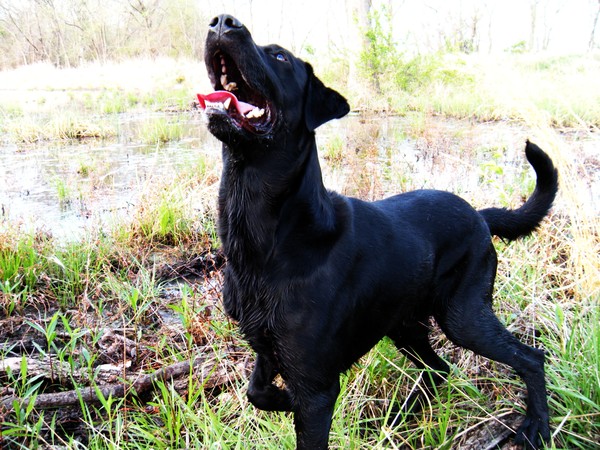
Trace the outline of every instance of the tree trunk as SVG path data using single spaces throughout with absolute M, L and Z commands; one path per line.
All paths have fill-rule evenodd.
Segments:
M 350 31 L 348 40 L 349 64 L 348 86 L 350 91 L 358 93 L 362 82 L 359 69 L 359 62 L 360 52 L 364 49 L 366 50 L 369 44 L 365 34 L 369 26 L 369 15 L 371 8 L 372 0 L 352 0 L 348 18 Z
M 593 50 L 595 43 L 595 34 L 598 22 L 600 15 L 600 0 L 598 0 L 598 8 L 596 11 L 595 17 L 593 23 L 589 41 L 588 46 L 589 51 Z

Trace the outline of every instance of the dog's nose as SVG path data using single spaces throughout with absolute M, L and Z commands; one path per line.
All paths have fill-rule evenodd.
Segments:
M 226 14 L 222 14 L 212 19 L 208 27 L 219 34 L 222 34 L 232 30 L 237 30 L 242 28 L 243 24 L 239 20 L 232 16 Z

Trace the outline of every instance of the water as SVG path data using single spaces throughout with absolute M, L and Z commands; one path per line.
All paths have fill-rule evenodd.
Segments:
M 119 136 L 112 140 L 73 142 L 52 142 L 27 146 L 11 144 L 0 146 L 0 226 L 13 227 L 18 224 L 27 229 L 43 230 L 61 239 L 73 239 L 81 236 L 88 230 L 116 219 L 129 217 L 139 202 L 142 191 L 155 179 L 175 176 L 178 171 L 192 164 L 204 155 L 210 155 L 218 161 L 221 145 L 208 133 L 200 115 L 183 115 L 179 118 L 184 124 L 184 139 L 162 145 L 143 145 L 136 139 L 142 126 L 157 117 L 123 115 L 119 120 Z M 350 155 L 369 150 L 379 154 L 379 160 L 360 168 L 331 164 L 323 159 L 325 184 L 331 189 L 372 199 L 411 189 L 432 188 L 448 190 L 486 205 L 501 202 L 511 195 L 511 187 L 521 189 L 516 183 L 535 179 L 522 153 L 527 131 L 517 126 L 503 123 L 480 124 L 442 119 L 430 119 L 422 133 L 409 133 L 416 125 L 410 119 L 394 117 L 365 119 L 355 116 L 326 124 L 317 131 L 317 140 L 322 158 L 329 142 L 337 138 L 343 142 L 345 152 Z M 581 180 L 585 206 L 599 212 L 600 167 L 589 172 L 587 180 Z M 364 191 L 356 192 L 356 174 L 365 173 L 367 179 L 387 179 L 386 184 L 369 186 Z M 489 188 L 489 198 L 485 198 L 485 187 Z
M 123 116 L 119 122 L 119 136 L 113 139 L 99 141 L 93 140 L 67 142 L 61 141 L 30 145 L 0 145 L 0 196 L 1 220 L 4 225 L 17 223 L 26 229 L 43 230 L 60 239 L 80 238 L 88 229 L 128 215 L 136 205 L 146 184 L 156 177 L 174 176 L 178 170 L 194 162 L 204 154 L 218 152 L 221 146 L 207 134 L 206 128 L 199 117 L 184 117 L 185 122 L 184 139 L 162 145 L 148 145 L 133 141 L 132 136 L 138 135 L 138 129 L 154 118 L 146 116 L 136 117 Z

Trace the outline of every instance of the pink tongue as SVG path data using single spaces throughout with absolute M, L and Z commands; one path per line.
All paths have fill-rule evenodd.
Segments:
M 236 96 L 230 92 L 222 90 L 223 91 L 216 91 L 207 95 L 197 94 L 198 99 L 202 108 L 202 109 L 206 109 L 206 102 L 217 103 L 223 103 L 229 98 L 240 114 L 245 115 L 249 112 L 256 108 L 255 106 L 238 100 Z

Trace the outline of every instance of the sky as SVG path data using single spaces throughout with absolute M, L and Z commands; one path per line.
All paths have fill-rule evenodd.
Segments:
M 468 34 L 472 27 L 475 10 L 479 13 L 479 50 L 490 53 L 503 51 L 522 41 L 528 44 L 532 42 L 535 50 L 544 50 L 554 53 L 581 53 L 587 51 L 594 15 L 598 7 L 598 0 L 372 0 L 375 7 L 385 6 L 391 10 L 395 40 L 400 45 L 412 50 L 427 51 L 441 45 L 446 35 L 458 32 Z M 308 47 L 320 49 L 327 44 L 327 51 L 347 45 L 356 33 L 351 8 L 353 1 L 317 0 L 285 0 L 278 2 L 266 0 L 200 0 L 203 13 L 208 17 L 225 12 L 232 14 L 249 26 L 256 41 L 263 44 L 277 42 L 297 52 Z M 537 5 L 535 39 L 531 41 L 532 5 Z M 596 43 L 600 42 L 600 36 L 596 36 Z

